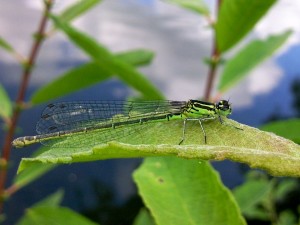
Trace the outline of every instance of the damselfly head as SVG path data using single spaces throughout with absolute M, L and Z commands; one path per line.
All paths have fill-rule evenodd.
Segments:
M 217 103 L 216 104 L 216 108 L 218 112 L 219 113 L 224 116 L 227 116 L 231 114 L 232 111 L 231 107 L 231 103 L 230 105 L 229 101 L 225 100 L 221 100 Z

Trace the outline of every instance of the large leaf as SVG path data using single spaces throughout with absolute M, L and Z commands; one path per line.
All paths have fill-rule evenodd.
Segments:
M 259 20 L 270 8 L 277 0 L 230 0 L 222 1 L 216 25 L 216 36 L 218 47 L 219 52 L 224 52 L 233 46 L 247 34 Z
M 67 22 L 71 21 L 72 20 L 81 15 L 93 7 L 103 1 L 101 0 L 85 0 L 83 1 L 79 1 L 74 4 L 70 6 L 62 12 L 59 16 L 60 20 Z
M 192 11 L 197 13 L 202 14 L 206 16 L 209 15 L 209 11 L 207 6 L 205 2 L 202 0 L 165 0 L 168 2 L 175 4 Z
M 268 132 L 264 132 L 254 128 L 245 125 L 239 124 L 231 120 L 226 121 L 244 130 L 239 130 L 234 127 L 220 124 L 217 120 L 208 122 L 203 124 L 205 130 L 207 135 L 207 144 L 204 144 L 203 136 L 198 121 L 187 121 L 186 139 L 180 146 L 178 144 L 182 136 L 183 121 L 179 120 L 171 120 L 162 122 L 137 124 L 138 127 L 131 127 L 123 132 L 131 132 L 135 129 L 135 133 L 112 142 L 92 147 L 83 146 L 79 143 L 85 139 L 85 134 L 89 135 L 93 135 L 95 139 L 105 139 L 101 133 L 96 131 L 92 134 L 88 132 L 80 135 L 75 135 L 66 139 L 64 144 L 67 146 L 74 146 L 75 142 L 78 147 L 60 148 L 54 146 L 44 153 L 34 158 L 26 158 L 22 159 L 19 169 L 21 171 L 32 164 L 39 163 L 67 163 L 91 161 L 115 158 L 127 158 L 153 156 L 165 156 L 176 155 L 183 158 L 189 158 L 209 160 L 223 160 L 227 159 L 248 164 L 252 167 L 257 168 L 265 169 L 271 174 L 277 176 L 300 176 L 300 148 L 297 144 Z
M 51 16 L 56 26 L 62 30 L 69 38 L 73 42 L 84 51 L 104 70 L 108 71 L 112 74 L 114 74 L 121 80 L 141 93 L 149 99 L 161 99 L 162 97 L 161 93 L 153 86 L 149 80 L 148 80 L 132 66 L 122 60 L 120 60 L 117 58 L 99 43 L 95 40 L 83 33 L 70 26 L 70 25 L 61 21 L 57 17 Z
M 246 224 L 240 213 L 239 209 L 231 194 L 227 188 L 222 185 L 220 178 L 207 162 L 196 160 L 185 160 L 176 158 L 160 157 L 146 159 L 142 166 L 134 173 L 134 179 L 138 187 L 139 193 L 155 219 L 157 225 L 203 225 L 230 224 L 230 225 L 241 224 Z
M 279 35 L 271 36 L 265 40 L 255 40 L 251 42 L 246 46 L 231 59 L 226 63 L 218 87 L 219 91 L 224 92 L 235 84 L 247 75 L 247 73 L 251 71 L 256 65 L 260 63 L 265 59 L 273 54 L 279 47 L 283 45 L 291 33 L 291 31 L 287 31 Z
M 105 80 L 112 77 L 111 71 L 104 69 L 95 62 L 91 62 L 72 69 L 61 75 L 58 78 L 47 84 L 36 92 L 35 92 L 31 98 L 31 102 L 34 104 L 37 104 L 45 102 L 79 90 L 83 88 L 87 87 Z M 137 50 L 124 53 L 116 54 L 115 57 L 133 65 L 141 65 L 147 63 L 151 61 L 153 57 L 153 53 L 149 51 L 143 50 Z
M 1 84 L 0 85 L 0 117 L 7 119 L 11 116 L 12 112 L 12 105 L 10 100 L 5 90 Z
M 266 131 L 273 132 L 278 135 L 291 140 L 299 144 L 300 144 L 300 136 L 299 132 L 300 124 L 300 119 L 288 119 L 290 120 L 278 121 L 269 123 L 261 127 L 261 129 Z

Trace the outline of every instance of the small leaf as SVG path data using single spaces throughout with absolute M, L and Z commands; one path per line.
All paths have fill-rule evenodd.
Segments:
M 80 224 L 81 225 L 97 225 L 97 224 L 93 222 L 79 214 L 67 208 L 63 207 L 40 206 L 39 206 L 27 209 L 26 214 L 17 225 L 51 225 L 55 224 L 68 225 Z
M 103 1 L 101 0 L 85 0 L 83 1 L 79 1 L 69 7 L 65 10 L 59 15 L 59 19 L 65 22 L 68 22 L 81 15 L 93 7 Z
M 276 224 L 281 225 L 297 225 L 297 224 L 299 225 L 299 221 L 298 223 L 297 220 L 296 216 L 293 212 L 292 210 L 286 210 L 282 212 L 279 215 L 278 223 Z
M 152 84 L 149 80 L 148 80 L 132 66 L 125 62 L 116 58 L 116 57 L 105 48 L 98 43 L 92 38 L 70 26 L 70 25 L 59 20 L 57 17 L 51 16 L 52 19 L 56 26 L 62 30 L 68 36 L 70 40 L 83 50 L 104 70 L 106 70 L 112 74 L 115 74 L 118 78 L 144 95 L 149 99 L 162 99 L 162 95 Z
M 55 167 L 55 165 L 47 164 L 35 164 L 25 168 L 27 169 L 23 171 L 17 175 L 14 181 L 14 183 L 13 185 L 18 189 L 19 189 L 38 179 L 40 177 L 51 170 Z
M 219 11 L 218 20 L 216 24 L 216 36 L 218 47 L 219 52 L 222 53 L 229 49 L 245 36 L 270 8 L 277 0 L 250 0 L 252 1 L 244 0 L 230 0 L 228 1 L 222 1 L 221 6 Z
M 96 62 L 91 62 L 72 69 L 61 75 L 56 79 L 49 83 L 48 83 L 33 94 L 30 101 L 34 104 L 39 104 L 71 93 L 90 86 L 97 83 L 101 82 L 107 79 L 112 77 L 113 74 L 109 71 L 104 69 Z M 149 62 L 153 56 L 152 52 L 144 50 L 134 50 L 136 51 L 125 52 L 115 55 L 115 57 L 133 65 L 140 65 Z
M 257 40 L 253 41 L 246 46 L 231 59 L 226 63 L 219 83 L 218 90 L 224 92 L 234 85 L 239 81 L 246 76 L 246 74 L 252 70 L 255 66 L 274 53 L 276 49 L 283 45 L 291 33 L 291 31 L 287 31 L 282 34 L 274 36 L 270 36 L 267 40 Z
M 0 36 L 0 47 L 1 47 L 9 52 L 14 52 L 14 50 L 12 46 L 6 41 L 2 38 Z
M 203 0 L 166 0 L 166 1 L 171 3 L 174 4 L 181 6 L 183 8 L 185 8 L 194 12 L 207 16 L 209 15 L 209 11 L 207 6 Z
M 273 187 L 273 182 L 269 182 L 268 180 L 264 180 L 262 179 L 258 180 L 250 179 L 252 180 L 248 180 L 240 186 L 234 189 L 233 193 L 238 204 L 244 216 L 248 218 L 265 220 L 269 218 L 269 214 L 261 209 L 258 209 L 258 204 L 262 203 L 268 196 L 270 193 Z
M 131 65 L 136 66 L 142 66 L 147 65 L 151 63 L 154 57 L 154 53 L 152 51 L 145 49 L 137 49 L 135 50 L 134 50 L 123 52 L 116 54 L 117 59 L 121 60 Z
M 227 159 L 238 162 L 246 163 L 252 167 L 266 170 L 271 174 L 275 176 L 300 176 L 300 146 L 290 141 L 270 133 L 259 130 L 230 120 L 225 121 L 244 130 L 239 130 L 229 126 L 220 124 L 218 120 L 210 121 L 203 124 L 205 130 L 207 135 L 207 145 L 204 144 L 203 134 L 200 128 L 198 121 L 187 121 L 186 138 L 182 145 L 178 145 L 182 137 L 183 120 L 171 120 L 171 121 L 155 122 L 151 123 L 135 124 L 135 128 L 131 127 L 123 132 L 130 132 L 130 129 L 136 129 L 135 134 L 125 136 L 117 140 L 119 142 L 110 142 L 106 144 L 97 145 L 92 148 L 88 147 L 80 146 L 72 148 L 59 148 L 54 146 L 47 151 L 35 158 L 23 158 L 19 167 L 19 172 L 32 164 L 39 163 L 68 163 L 90 161 L 117 158 L 128 158 L 152 156 L 166 156 L 175 155 L 182 158 L 212 160 L 223 160 Z M 64 142 L 56 143 L 68 146 L 74 146 L 74 142 L 79 143 L 83 141 L 85 133 L 67 137 Z M 106 138 L 102 136 L 103 132 L 94 131 L 93 135 L 87 131 L 86 135 L 91 135 L 100 140 Z
M 285 201 L 286 198 L 288 193 L 294 190 L 298 190 L 299 189 L 299 185 L 298 180 L 291 178 L 284 178 L 286 179 L 281 179 L 273 194 L 276 201 Z
M 249 207 L 247 210 L 247 211 L 244 215 L 246 219 L 260 220 L 265 221 L 269 221 L 270 219 L 269 213 L 265 210 L 261 208 L 263 207 Z
M 288 119 L 290 120 L 278 121 L 269 123 L 262 126 L 261 129 L 265 131 L 272 132 L 278 135 L 291 140 L 299 144 L 300 144 L 300 136 L 299 132 L 300 124 L 300 119 Z
M 64 192 L 63 190 L 59 190 L 54 193 L 48 196 L 40 201 L 36 203 L 35 203 L 33 207 L 46 207 L 44 206 L 50 207 L 48 206 L 52 207 L 59 206 L 63 200 Z
M 155 221 L 154 223 L 153 219 L 148 211 L 144 208 L 142 208 L 139 212 L 137 216 L 134 221 L 133 225 L 155 225 Z
M 6 119 L 10 117 L 12 113 L 12 105 L 10 100 L 5 90 L 1 84 L 0 85 L 0 115 L 1 117 Z
M 185 224 L 186 225 L 205 225 L 228 224 L 232 225 L 237 224 L 246 224 L 240 213 L 236 203 L 227 188 L 223 186 L 218 175 L 207 162 L 196 160 L 185 160 L 173 157 L 157 157 L 153 158 L 147 158 L 139 169 L 134 172 L 134 179 L 137 184 L 139 192 L 143 199 L 146 205 L 150 210 L 157 224 L 166 225 L 166 224 L 179 225 Z
M 20 173 L 14 178 L 13 184 L 14 188 L 19 189 L 38 179 L 40 177 L 51 170 L 56 167 L 55 165 L 47 164 L 35 164 L 31 166 L 30 166 Z M 33 156 L 34 157 L 44 152 L 44 148 L 40 148 Z

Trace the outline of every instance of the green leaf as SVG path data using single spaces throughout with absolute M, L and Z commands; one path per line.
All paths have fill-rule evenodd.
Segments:
M 298 224 L 299 225 L 299 221 L 297 224 L 297 220 L 295 213 L 294 215 L 293 211 L 289 210 L 286 210 L 282 212 L 279 215 L 279 217 L 277 225 L 296 225 Z
M 155 225 L 154 221 L 153 220 L 153 219 L 148 211 L 144 208 L 142 208 L 139 212 L 139 213 L 135 219 L 133 225 Z
M 218 90 L 224 92 L 234 85 L 243 78 L 258 64 L 268 57 L 272 55 L 275 51 L 277 49 L 284 44 L 287 39 L 290 35 L 292 31 L 287 31 L 279 35 L 271 36 L 265 40 L 257 40 L 253 41 L 246 46 L 231 59 L 226 63 L 219 83 Z
M 118 60 L 121 60 L 131 65 L 136 66 L 142 66 L 147 65 L 151 63 L 154 57 L 154 53 L 152 51 L 145 49 L 136 49 L 134 50 L 128 51 L 119 53 L 115 55 Z
M 233 193 L 239 205 L 242 212 L 245 213 L 251 207 L 252 207 L 263 200 L 271 190 L 272 186 L 268 180 L 251 180 L 244 183 L 240 186 L 234 189 Z
M 35 203 L 33 207 L 54 207 L 60 205 L 63 199 L 64 193 L 64 191 L 63 190 L 59 190 L 54 193 L 48 196 L 40 201 L 36 203 Z
M 12 46 L 6 41 L 1 37 L 0 38 L 0 47 L 1 47 L 9 52 L 14 52 L 14 50 Z
M 278 135 L 291 140 L 299 144 L 300 144 L 300 138 L 299 131 L 300 123 L 300 119 L 288 119 L 290 120 L 278 121 L 269 123 L 262 126 L 261 129 L 265 131 L 272 132 Z
M 55 165 L 47 164 L 35 164 L 25 168 L 27 169 L 23 171 L 15 177 L 13 185 L 15 186 L 15 188 L 19 189 L 38 179 L 40 177 L 51 170 L 55 167 Z
M 111 77 L 111 74 L 107 70 L 103 70 L 97 63 L 91 62 L 70 70 L 65 73 L 61 75 L 56 79 L 49 83 L 48 83 L 33 94 L 30 101 L 34 104 L 39 104 L 71 93 L 87 87 L 105 80 Z
M 10 117 L 12 113 L 12 105 L 10 100 L 5 90 L 1 84 L 0 85 L 0 116 L 5 119 L 11 118 Z
M 34 181 L 43 175 L 51 170 L 56 167 L 55 165 L 47 164 L 35 164 L 25 168 L 27 169 L 18 174 L 17 175 L 14 179 L 13 183 L 13 187 L 16 189 L 20 189 L 25 186 Z M 39 151 L 36 152 L 35 155 L 36 156 L 44 152 L 44 148 L 40 148 Z
M 47 84 L 36 92 L 35 92 L 31 98 L 31 102 L 34 104 L 42 103 L 71 93 L 103 81 L 107 79 L 112 77 L 113 74 L 109 71 L 104 69 L 99 64 L 95 62 L 91 62 L 72 69 L 61 75 L 58 78 Z M 115 55 L 116 58 L 133 65 L 141 65 L 147 63 L 151 60 L 153 56 L 152 52 L 145 50 L 135 50 L 133 51 L 120 53 Z
M 258 208 L 257 206 L 261 203 L 267 198 L 271 191 L 273 187 L 273 182 L 269 182 L 268 180 L 264 180 L 262 179 L 258 180 L 250 179 L 252 180 L 248 180 L 240 186 L 234 189 L 233 193 L 238 204 L 244 216 L 248 218 L 255 219 L 265 220 L 269 219 L 269 216 L 267 212 L 263 210 Z
M 85 0 L 83 1 L 79 1 L 72 5 L 62 12 L 59 16 L 59 18 L 61 21 L 68 22 L 81 15 L 93 7 L 103 1 L 101 0 Z
M 31 208 L 27 209 L 26 214 L 17 225 L 52 225 L 56 224 L 59 225 L 72 225 L 76 224 L 85 225 L 97 225 L 97 224 L 84 217 L 77 213 L 67 208 L 63 207 L 41 206 Z
M 209 15 L 209 11 L 207 6 L 205 2 L 202 0 L 166 0 L 166 1 L 180 6 L 194 12 L 207 16 Z
M 105 139 L 106 132 L 85 133 L 71 136 L 65 138 L 64 142 L 59 142 L 47 151 L 40 155 L 34 158 L 23 158 L 19 167 L 19 172 L 32 164 L 39 163 L 69 163 L 100 160 L 116 158 L 128 158 L 152 156 L 166 156 L 175 155 L 182 158 L 212 160 L 223 160 L 227 159 L 238 162 L 246 163 L 252 167 L 266 170 L 271 174 L 275 176 L 300 176 L 300 146 L 290 141 L 270 133 L 266 132 L 229 120 L 224 121 L 244 130 L 239 130 L 231 126 L 220 124 L 218 120 L 210 121 L 203 124 L 205 130 L 207 135 L 207 144 L 205 145 L 202 131 L 201 130 L 198 121 L 187 121 L 186 138 L 182 145 L 178 145 L 182 137 L 183 120 L 170 120 L 172 121 L 152 122 L 137 124 L 120 131 L 125 132 L 129 132 L 138 131 L 130 135 L 126 135 L 122 138 L 115 140 L 119 142 L 110 142 L 92 147 L 78 145 L 85 139 L 85 134 L 91 135 L 96 139 L 101 140 Z M 60 143 L 69 146 L 74 146 L 74 144 L 79 147 L 59 148 Z
M 252 206 L 254 207 L 249 207 L 247 210 L 247 212 L 243 213 L 246 219 L 259 220 L 264 221 L 268 221 L 270 220 L 270 216 L 268 212 L 262 206 L 258 207 L 256 206 Z
M 134 174 L 134 179 L 138 187 L 139 193 L 142 197 L 144 202 L 151 212 L 156 221 L 157 225 L 183 225 L 196 225 L 205 225 L 228 224 L 232 225 L 237 224 L 246 224 L 240 213 L 239 209 L 230 192 L 222 183 L 218 175 L 207 162 L 196 160 L 185 160 L 173 157 L 171 158 L 164 157 L 147 158 L 140 168 Z
M 68 24 L 61 21 L 57 18 L 51 15 L 51 17 L 57 27 L 61 29 L 68 36 L 70 40 L 83 50 L 104 70 L 106 70 L 112 74 L 114 74 L 121 80 L 141 93 L 149 99 L 161 99 L 163 98 L 161 94 L 152 84 L 149 80 L 148 80 L 132 66 L 125 62 L 117 58 L 105 48 L 98 43 L 93 39 L 85 34 L 79 31 L 72 27 Z
M 222 1 L 216 25 L 216 38 L 219 52 L 222 53 L 229 49 L 244 37 L 254 26 L 270 8 L 276 1 L 276 0 L 239 0 L 230 0 L 228 1 Z
M 29 211 L 31 210 L 35 210 L 36 208 L 51 207 L 55 208 L 61 203 L 63 198 L 64 192 L 63 190 L 60 190 L 50 195 L 38 202 L 33 205 Z M 32 216 L 30 216 L 27 211 L 27 214 L 21 218 L 20 222 L 17 224 L 29 224 L 34 221 L 32 220 L 35 218 L 29 218 Z M 41 224 L 43 224 L 42 222 Z
M 298 180 L 297 179 L 289 178 L 284 178 L 286 179 L 281 179 L 273 194 L 276 201 L 285 201 L 286 198 L 288 194 L 294 190 L 298 190 L 299 188 Z

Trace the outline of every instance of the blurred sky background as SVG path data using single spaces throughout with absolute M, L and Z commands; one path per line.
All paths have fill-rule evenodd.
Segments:
M 196 14 L 159 0 L 105 0 L 73 23 L 77 28 L 89 34 L 114 52 L 124 51 L 137 48 L 146 48 L 155 52 L 155 58 L 151 64 L 139 69 L 164 93 L 168 99 L 177 100 L 186 100 L 203 96 L 208 69 L 202 60 L 210 55 L 212 43 L 212 32 L 208 27 L 205 19 Z M 292 28 L 293 33 L 285 44 L 274 56 L 258 66 L 250 75 L 235 87 L 225 94 L 224 98 L 230 98 L 234 108 L 233 118 L 240 122 L 255 126 L 259 125 L 276 112 L 284 117 L 293 116 L 292 102 L 293 98 L 290 89 L 291 85 L 299 75 L 300 67 L 299 61 L 300 57 L 300 1 L 279 0 L 275 5 L 247 37 L 245 42 L 255 38 L 263 39 L 272 34 L 278 34 Z M 132 191 L 134 186 L 131 181 L 130 174 L 140 161 L 134 161 L 130 163 L 111 160 L 107 162 L 82 164 L 63 167 L 65 171 L 53 172 L 44 179 L 50 191 L 55 191 L 60 184 L 67 182 L 65 187 L 75 185 L 83 186 L 87 175 L 107 180 L 118 188 L 118 198 L 125 199 Z M 0 36 L 9 42 L 16 49 L 26 56 L 31 48 L 32 40 L 32 34 L 36 29 L 41 16 L 42 1 L 34 0 L 0 0 Z M 62 33 L 58 32 L 44 43 L 39 54 L 35 70 L 31 79 L 26 101 L 34 91 L 60 74 L 88 60 L 86 56 L 71 43 L 67 39 Z M 126 88 L 120 81 L 112 80 L 91 88 L 74 94 L 69 99 L 87 100 L 116 99 L 129 95 L 131 91 Z M 14 101 L 16 97 L 16 92 L 20 80 L 21 70 L 13 57 L 0 48 L 0 81 Z M 25 131 L 26 135 L 33 135 L 35 124 L 39 117 L 41 108 L 36 108 L 23 113 L 19 124 Z M 38 199 L 46 194 L 41 190 L 35 191 L 45 185 L 40 182 L 34 186 L 29 187 L 14 197 L 19 203 L 18 207 L 22 207 L 25 201 L 36 201 L 32 194 L 33 187 Z M 226 185 L 236 185 L 240 180 L 232 182 L 232 178 L 236 172 L 223 168 L 222 178 Z M 53 10 L 58 12 L 74 1 L 68 0 L 57 0 Z M 16 162 L 29 153 L 12 150 L 12 157 Z M 207 0 L 210 9 L 214 10 L 215 1 Z M 16 210 L 15 204 L 9 202 L 8 211 Z M 243 43 L 225 56 L 229 57 L 241 47 Z M 10 178 L 14 175 L 17 167 L 16 163 L 10 173 Z M 73 199 L 70 193 L 66 193 L 67 198 Z M 91 196 L 85 196 L 90 202 Z M 114 170 L 109 164 L 114 164 Z M 111 169 L 108 174 L 107 168 Z
M 154 51 L 156 56 L 152 64 L 140 70 L 164 92 L 168 99 L 185 100 L 191 98 L 197 98 L 202 96 L 207 74 L 207 68 L 202 62 L 203 58 L 209 56 L 211 49 L 212 32 L 207 26 L 206 20 L 196 14 L 159 0 L 106 0 L 73 23 L 80 29 L 86 32 L 104 44 L 111 50 L 115 52 L 138 48 L 146 48 Z M 287 64 L 284 58 L 293 58 L 298 59 L 300 35 L 299 37 L 300 26 L 299 19 L 300 5 L 298 1 L 279 0 L 263 19 L 248 36 L 246 40 L 253 38 L 265 38 L 271 34 L 277 34 L 289 29 L 293 29 L 293 34 L 288 41 L 271 59 L 267 60 L 253 71 L 248 77 L 225 96 L 230 98 L 236 108 L 247 107 L 252 104 L 254 96 L 263 95 L 281 85 L 281 91 L 287 91 L 287 83 L 294 79 L 298 74 L 296 69 L 295 74 L 286 74 L 297 65 Z M 1 9 L 0 34 L 17 49 L 26 55 L 31 47 L 31 35 L 36 28 L 41 15 L 41 1 L 31 0 L 20 1 L 16 0 L 7 1 L 1 0 Z M 46 41 L 39 56 L 37 67 L 29 85 L 36 87 L 44 84 L 68 68 L 59 65 L 87 60 L 85 55 L 75 48 L 60 32 Z M 12 57 L 0 50 L 1 63 L 12 66 L 16 63 Z M 10 85 L 15 85 L 19 80 L 20 73 L 9 73 L 5 80 Z M 53 11 L 59 11 L 74 1 L 57 0 Z M 269 99 L 274 103 L 282 104 L 284 113 L 288 113 L 288 110 L 284 111 L 291 100 L 283 93 L 279 94 L 288 98 L 283 102 L 278 99 Z M 207 0 L 208 4 L 213 12 L 215 1 Z M 281 80 L 285 74 L 285 81 Z M 116 93 L 122 95 L 122 91 Z

